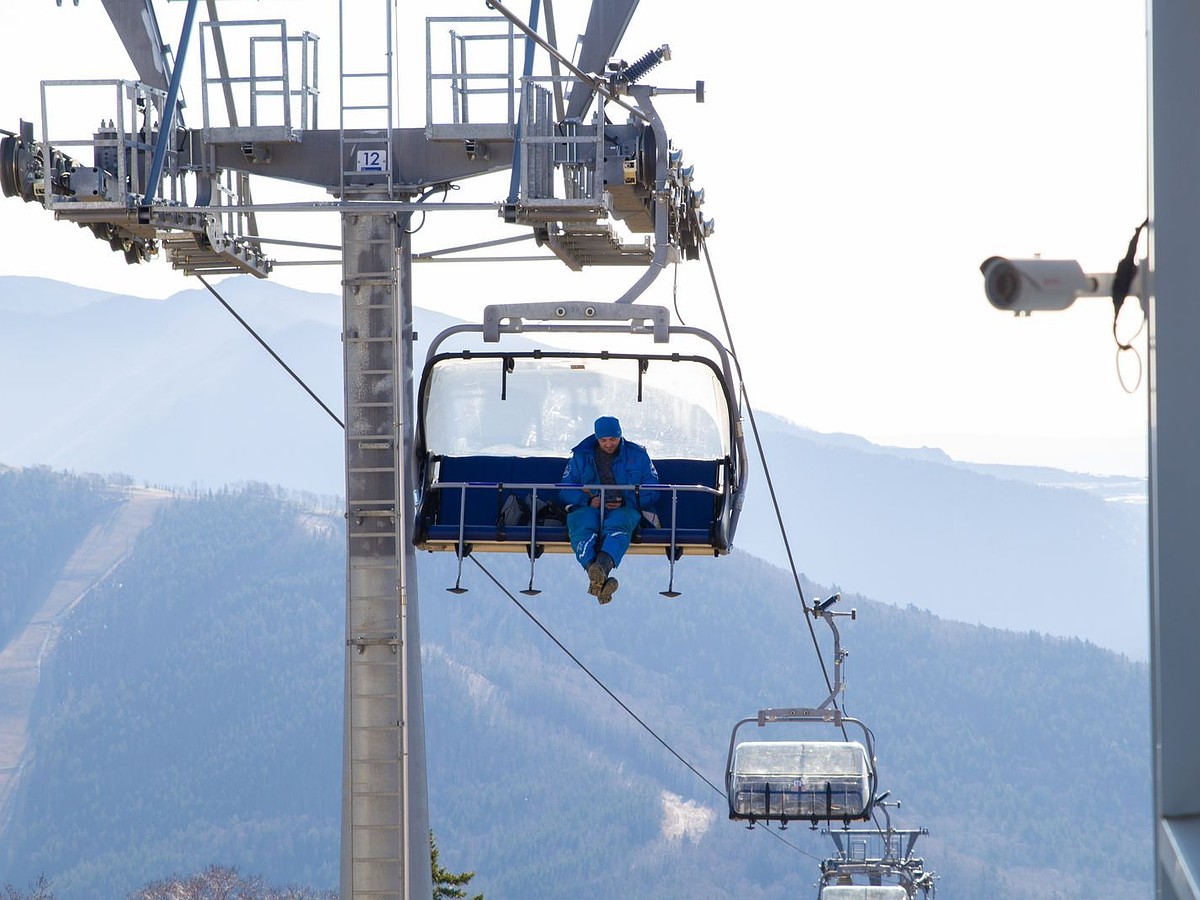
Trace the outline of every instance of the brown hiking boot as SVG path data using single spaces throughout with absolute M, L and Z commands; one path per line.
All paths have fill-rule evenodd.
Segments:
M 598 596 L 603 588 L 606 580 L 607 574 L 601 565 L 597 562 L 592 562 L 587 568 L 589 583 L 588 593 L 593 596 Z
M 589 578 L 589 585 L 588 592 L 593 596 L 599 596 L 606 584 L 606 580 L 613 567 L 613 559 L 607 554 L 601 551 L 587 567 L 586 571 Z M 600 602 L 608 602 L 606 599 Z
M 612 577 L 608 577 L 604 582 L 596 595 L 601 606 L 610 602 L 619 585 L 618 580 Z

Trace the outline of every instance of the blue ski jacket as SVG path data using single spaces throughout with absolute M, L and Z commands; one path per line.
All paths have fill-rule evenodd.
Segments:
M 622 439 L 613 460 L 612 472 L 616 484 L 638 485 L 659 484 L 658 474 L 647 452 L 641 445 Z M 583 485 L 601 483 L 594 460 L 598 441 L 594 435 L 589 435 L 572 449 L 572 453 L 561 479 L 561 483 Z M 660 491 L 619 491 L 629 509 L 652 510 L 656 504 Z M 568 506 L 581 506 L 590 503 L 589 494 L 582 489 L 563 489 L 560 493 L 561 501 Z

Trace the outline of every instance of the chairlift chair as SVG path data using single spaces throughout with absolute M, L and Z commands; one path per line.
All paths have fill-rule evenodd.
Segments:
M 820 886 L 817 900 L 912 900 L 913 895 L 902 885 L 851 885 L 834 884 Z
M 934 874 L 923 871 L 922 860 L 914 859 L 899 863 L 891 863 L 878 859 L 851 861 L 843 859 L 831 859 L 822 863 L 822 876 L 817 900 L 917 900 L 918 896 L 925 900 L 934 900 L 936 893 Z
M 894 864 L 875 859 L 848 861 L 844 859 L 830 859 L 821 863 L 822 875 L 817 900 L 915 900 L 919 896 L 926 900 L 932 900 L 936 895 L 933 875 L 924 871 L 920 860 L 915 859 L 904 863 Z
M 862 728 L 865 741 L 737 741 L 738 729 L 754 721 L 761 726 L 773 722 L 789 722 L 835 724 L 835 720 L 813 710 L 790 709 L 786 710 L 761 710 L 758 716 L 741 720 L 735 727 L 731 740 L 726 773 L 726 786 L 730 819 L 751 822 L 778 822 L 783 825 L 796 820 L 812 822 L 865 820 L 870 818 L 876 781 L 870 730 L 858 720 L 844 716 L 836 717 L 836 725 L 851 724 Z
M 748 821 L 751 828 L 758 822 L 779 822 L 783 828 L 793 820 L 808 820 L 814 828 L 821 821 L 841 821 L 847 827 L 852 820 L 869 820 L 875 800 L 878 779 L 872 732 L 862 721 L 844 714 L 834 701 L 843 690 L 842 665 L 845 656 L 834 619 L 840 616 L 856 617 L 856 611 L 836 612 L 830 607 L 840 598 L 835 595 L 808 608 L 807 612 L 826 621 L 834 634 L 834 684 L 828 697 L 820 706 L 761 709 L 756 716 L 740 719 L 731 732 L 725 777 L 730 820 Z M 739 730 L 752 722 L 761 727 L 778 723 L 838 727 L 845 734 L 846 724 L 861 730 L 863 741 L 838 740 L 738 741 Z
M 659 485 L 584 485 L 599 492 L 633 489 L 655 515 L 644 515 L 628 553 L 666 555 L 672 568 L 667 596 L 677 596 L 673 583 L 674 565 L 683 555 L 723 555 L 732 547 L 746 480 L 746 460 L 737 399 L 739 394 L 726 351 L 714 337 L 699 329 L 669 325 L 669 313 L 662 307 L 620 303 L 553 303 L 487 307 L 483 324 L 464 324 L 444 330 L 431 343 L 419 383 L 415 447 L 418 490 L 413 542 L 421 550 L 455 552 L 460 561 L 472 552 L 524 552 L 530 557 L 530 586 L 524 593 L 533 593 L 534 562 L 544 553 L 571 553 L 563 512 L 554 509 L 572 448 L 592 431 L 594 419 L 604 414 L 619 417 L 625 437 L 647 448 L 659 474 Z M 522 338 L 532 332 L 554 336 L 600 333 L 612 349 L 590 350 L 540 348 Z
M 918 838 L 928 834 L 928 828 L 893 828 L 890 810 L 902 806 L 899 800 L 888 801 L 890 790 L 875 797 L 873 808 L 884 814 L 884 827 L 845 828 L 823 830 L 833 841 L 837 849 L 837 856 L 824 860 L 821 865 L 822 881 L 818 900 L 834 898 L 869 900 L 873 898 L 904 900 L 933 900 L 936 896 L 936 875 L 924 870 L 924 860 L 913 853 Z M 868 854 L 868 847 L 875 847 L 878 852 Z

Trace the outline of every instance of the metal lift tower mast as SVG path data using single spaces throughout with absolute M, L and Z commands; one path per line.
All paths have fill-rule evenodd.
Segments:
M 1169 900 L 1200 900 L 1200 705 L 1196 699 L 1200 662 L 1196 647 L 1200 631 L 1200 572 L 1193 558 L 1200 529 L 1200 418 L 1197 414 L 1200 380 L 1195 348 L 1200 342 L 1200 305 L 1196 301 L 1196 247 L 1200 232 L 1200 182 L 1195 171 L 1200 152 L 1200 121 L 1194 101 L 1200 82 L 1200 7 L 1192 0 L 1151 0 L 1147 3 L 1148 117 L 1147 125 L 1149 255 L 1140 289 L 1125 283 L 1126 293 L 1139 293 L 1149 322 L 1149 477 L 1150 667 L 1156 896 Z M 989 299 L 1000 308 L 1020 312 L 1068 308 L 1077 296 L 1111 296 L 1120 304 L 1115 275 L 1105 275 L 1105 286 L 1061 288 L 1075 276 L 1061 268 L 1041 284 L 1029 274 L 1004 286 L 988 273 L 1012 272 L 1007 261 L 994 256 L 983 264 Z M 1065 261 L 1025 260 L 1021 266 L 1041 266 L 1044 274 Z M 1085 278 L 1077 261 L 1066 261 L 1080 277 Z M 1136 241 L 1131 245 L 1128 262 L 1133 263 Z M 1035 285 L 1033 292 L 1017 285 Z
M 1196 161 L 1200 156 L 1200 119 L 1194 102 L 1200 83 L 1200 6 L 1190 0 L 1152 0 L 1148 3 L 1150 280 L 1149 301 L 1150 353 L 1150 527 L 1151 679 L 1158 897 L 1200 899 L 1200 705 L 1195 697 L 1200 680 L 1200 658 L 1195 649 L 1200 636 L 1200 573 L 1193 552 L 1200 532 L 1200 417 L 1197 413 L 1200 379 L 1195 350 L 1200 340 L 1200 303 L 1196 303 L 1197 242 L 1200 237 L 1200 181 L 1196 176 Z

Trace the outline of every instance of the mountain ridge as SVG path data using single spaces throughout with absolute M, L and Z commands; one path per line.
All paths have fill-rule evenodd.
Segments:
M 1147 519 L 1139 481 L 1064 473 L 1038 467 L 1000 467 L 956 462 L 935 448 L 885 448 L 855 436 L 815 433 L 770 412 L 756 415 L 797 567 L 819 582 L 835 583 L 901 604 L 913 603 L 951 618 L 1083 637 L 1140 659 L 1148 656 Z M 276 484 L 329 497 L 344 495 L 344 446 L 341 430 L 204 290 L 189 289 L 165 301 L 145 301 L 65 286 L 66 301 L 51 330 L 41 318 L 0 309 L 0 379 L 13 386 L 37 371 L 36 390 L 0 392 L 0 463 L 39 464 L 90 472 L 128 472 L 150 485 L 214 487 L 250 483 Z M 244 277 L 222 280 L 216 287 L 331 408 L 341 409 L 340 299 Z M 788 562 L 757 453 L 752 449 L 747 497 L 735 542 L 739 548 L 786 567 Z M 418 353 L 436 333 L 460 320 L 417 308 Z M 30 281 L 0 278 L 0 296 L 12 296 Z M 36 279 L 31 298 L 54 293 L 57 282 Z

